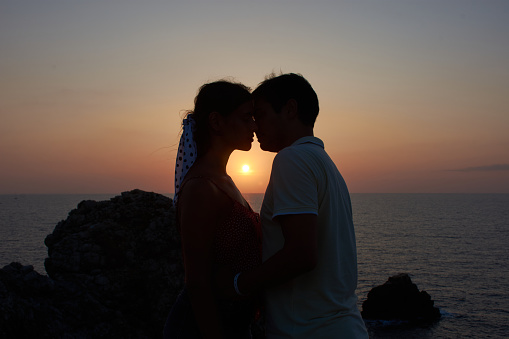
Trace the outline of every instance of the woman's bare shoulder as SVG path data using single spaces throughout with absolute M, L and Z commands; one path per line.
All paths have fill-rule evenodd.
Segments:
M 205 178 L 195 178 L 186 183 L 184 189 L 184 193 L 179 199 L 178 211 L 180 224 L 182 232 L 183 239 L 194 239 L 193 242 L 196 243 L 195 235 L 200 234 L 209 240 L 203 240 L 204 243 L 212 239 L 215 231 L 215 225 L 224 218 L 227 212 L 227 203 L 218 188 L 209 180 Z
M 184 209 L 187 205 L 191 204 L 195 207 L 199 207 L 208 210 L 215 210 L 219 207 L 224 204 L 224 194 L 210 178 L 204 177 L 193 177 L 186 180 L 185 187 L 183 187 L 183 193 L 180 197 L 180 207 Z
M 198 176 L 196 177 L 186 178 L 185 183 L 185 187 L 184 185 L 183 190 L 186 196 L 199 196 L 212 197 L 217 189 L 210 179 L 205 177 Z

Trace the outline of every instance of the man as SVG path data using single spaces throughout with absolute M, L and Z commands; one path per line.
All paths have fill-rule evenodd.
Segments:
M 323 141 L 313 136 L 313 128 L 319 109 L 317 96 L 310 84 L 299 74 L 285 74 L 264 80 L 253 93 L 255 104 L 254 117 L 258 127 L 257 138 L 263 150 L 278 153 L 274 159 L 270 180 L 265 195 L 261 210 L 263 237 L 263 264 L 255 270 L 236 274 L 233 284 L 237 294 L 244 295 L 264 289 L 266 298 L 266 338 L 369 338 L 357 305 L 355 291 L 357 283 L 357 269 L 356 246 L 349 192 L 341 175 L 325 151 Z

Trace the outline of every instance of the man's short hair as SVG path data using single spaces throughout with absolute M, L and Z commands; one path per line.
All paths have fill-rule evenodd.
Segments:
M 253 99 L 264 98 L 278 114 L 289 99 L 293 99 L 297 102 L 298 108 L 298 116 L 303 124 L 313 127 L 319 111 L 319 107 L 318 98 L 314 90 L 310 84 L 302 75 L 293 73 L 283 74 L 278 76 L 273 73 L 267 77 L 264 81 L 260 83 L 253 93 Z

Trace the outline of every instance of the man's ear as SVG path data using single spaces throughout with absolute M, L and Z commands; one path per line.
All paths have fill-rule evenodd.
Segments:
M 289 99 L 283 108 L 283 110 L 288 118 L 290 119 L 294 119 L 298 118 L 298 104 L 296 100 L 292 98 L 293 99 Z
M 212 131 L 216 132 L 216 133 L 220 132 L 222 124 L 222 117 L 218 112 L 214 111 L 210 113 L 208 118 L 209 122 L 209 126 L 211 127 Z

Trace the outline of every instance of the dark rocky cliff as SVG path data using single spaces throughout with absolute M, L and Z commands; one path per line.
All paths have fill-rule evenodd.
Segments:
M 436 321 L 441 317 L 440 310 L 434 306 L 434 302 L 429 294 L 424 291 L 419 291 L 418 287 L 411 280 L 410 275 L 403 273 L 391 277 L 382 285 L 372 288 L 362 306 L 362 315 L 365 319 L 388 320 L 400 320 L 423 323 Z
M 48 276 L 40 275 L 31 266 L 12 263 L 0 270 L 0 338 L 36 338 L 160 338 L 168 311 L 183 285 L 183 269 L 181 255 L 180 239 L 175 224 L 174 209 L 170 198 L 157 194 L 133 189 L 107 201 L 83 201 L 69 215 L 67 219 L 58 223 L 52 234 L 48 235 L 45 241 L 48 248 L 48 255 L 45 265 Z

